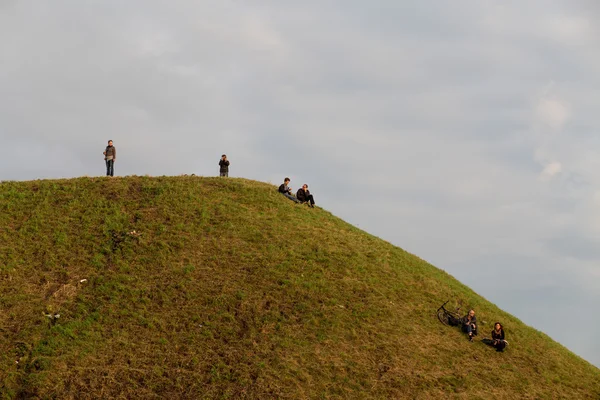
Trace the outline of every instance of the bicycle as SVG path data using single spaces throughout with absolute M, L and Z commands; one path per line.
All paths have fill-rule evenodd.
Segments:
M 462 318 L 459 313 L 461 307 L 459 307 L 454 311 L 449 310 L 444 307 L 450 301 L 448 300 L 438 308 L 437 312 L 437 316 L 441 323 L 447 326 L 460 326 Z

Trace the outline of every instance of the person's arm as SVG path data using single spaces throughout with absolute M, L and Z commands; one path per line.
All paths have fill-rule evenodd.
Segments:
M 230 164 L 229 160 L 225 160 L 225 165 L 227 166 L 231 165 Z
M 116 147 L 113 146 L 113 162 L 116 161 Z
M 505 334 L 503 329 L 501 329 L 500 334 L 500 340 L 504 340 L 505 338 Z
M 285 193 L 285 185 L 283 184 L 281 184 L 278 189 L 279 192 L 281 193 Z

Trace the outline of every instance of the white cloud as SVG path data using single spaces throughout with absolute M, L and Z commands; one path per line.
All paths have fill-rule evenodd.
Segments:
M 590 42 L 594 33 L 591 22 L 588 16 L 582 15 L 571 16 L 567 15 L 550 17 L 545 20 L 541 21 L 543 28 L 543 32 L 557 42 L 569 46 L 579 46 Z
M 559 131 L 564 128 L 565 125 L 571 116 L 571 112 L 568 104 L 564 101 L 557 98 L 542 98 L 539 102 L 536 108 L 536 121 L 539 125 L 539 129 L 550 129 L 555 131 Z
M 558 162 L 551 162 L 545 166 L 541 174 L 541 179 L 545 181 L 549 180 L 554 177 L 562 171 L 562 165 Z

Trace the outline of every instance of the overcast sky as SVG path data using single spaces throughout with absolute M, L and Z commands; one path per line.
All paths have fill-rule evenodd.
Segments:
M 406 1 L 398 0 L 187 0 L 0 0 L 0 135 L 5 151 L 0 159 L 0 179 L 22 180 L 104 174 L 102 152 L 108 139 L 113 139 L 118 150 L 116 175 L 217 175 L 219 155 L 226 152 L 231 160 L 230 175 L 278 183 L 289 175 L 294 189 L 307 182 L 320 205 L 348 221 L 419 256 L 444 269 L 505 310 L 546 333 L 592 363 L 600 367 L 600 290 L 600 124 L 597 112 L 600 95 L 600 8 L 594 0 L 467 1 L 455 0 Z

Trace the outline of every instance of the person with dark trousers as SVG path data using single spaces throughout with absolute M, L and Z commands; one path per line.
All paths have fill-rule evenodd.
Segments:
M 497 351 L 502 352 L 508 343 L 505 339 L 505 333 L 502 325 L 498 322 L 496 322 L 493 329 L 491 333 L 492 339 L 491 345 L 496 348 Z
M 296 196 L 297 200 L 301 203 L 308 203 L 309 207 L 314 207 L 315 203 L 313 195 L 309 192 L 307 183 L 305 184 L 297 191 Z
M 104 158 L 106 166 L 106 176 L 114 176 L 114 163 L 116 160 L 116 149 L 113 145 L 113 141 L 109 139 L 108 144 L 108 145 L 103 153 L 105 157 Z
M 477 335 L 477 321 L 475 315 L 475 311 L 471 309 L 465 317 L 463 317 L 462 322 L 462 328 L 463 332 L 467 333 L 470 341 L 473 341 L 473 337 Z
M 223 154 L 219 162 L 220 170 L 220 176 L 223 177 L 228 177 L 228 175 L 229 167 L 230 163 L 225 154 Z
M 292 188 L 287 185 L 290 183 L 290 178 L 286 177 L 284 180 L 284 183 L 279 186 L 278 191 L 278 192 L 282 194 L 289 199 L 297 203 L 299 203 L 298 199 L 292 195 Z

